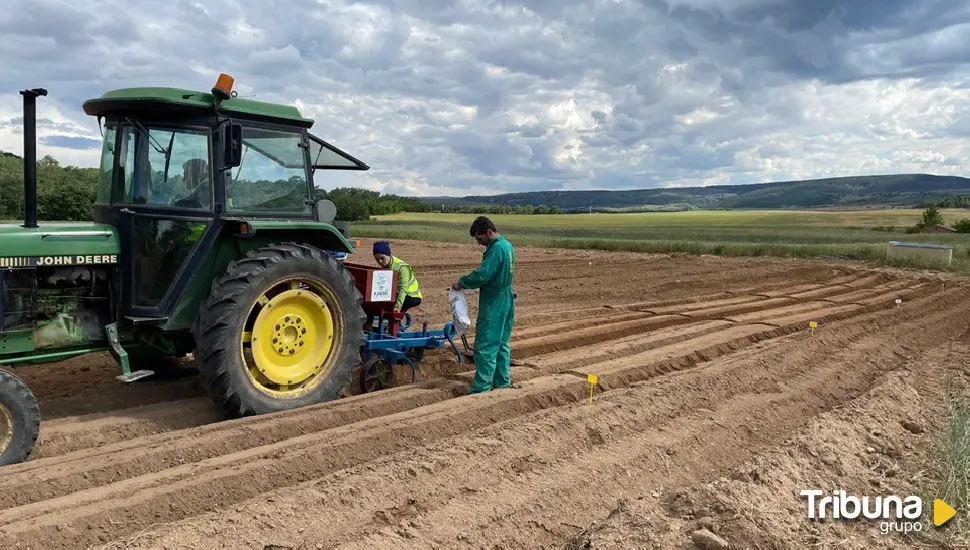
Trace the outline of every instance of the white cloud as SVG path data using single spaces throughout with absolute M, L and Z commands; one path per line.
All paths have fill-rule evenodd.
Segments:
M 321 186 L 355 185 L 387 192 L 428 195 L 564 189 L 708 185 L 871 173 L 918 172 L 964 175 L 970 166 L 965 140 L 970 134 L 970 73 L 967 69 L 970 6 L 957 0 L 863 2 L 782 0 L 442 0 L 294 1 L 281 3 L 235 0 L 152 2 L 145 0 L 92 0 L 82 6 L 61 0 L 9 1 L 0 14 L 0 58 L 7 60 L 0 81 L 0 150 L 22 152 L 20 88 L 44 86 L 51 96 L 38 99 L 38 155 L 52 154 L 64 163 L 95 166 L 100 156 L 95 144 L 77 138 L 99 139 L 95 121 L 81 112 L 81 101 L 117 87 L 162 85 L 208 90 L 220 71 L 233 74 L 240 97 L 293 104 L 316 122 L 313 132 L 371 165 L 368 173 L 338 172 L 317 175 Z

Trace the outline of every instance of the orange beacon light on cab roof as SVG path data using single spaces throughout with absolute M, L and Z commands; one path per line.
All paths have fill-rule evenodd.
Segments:
M 232 87 L 234 83 L 233 77 L 224 73 L 220 73 L 220 74 L 215 85 L 211 90 L 212 94 L 222 100 L 229 99 L 232 95 Z

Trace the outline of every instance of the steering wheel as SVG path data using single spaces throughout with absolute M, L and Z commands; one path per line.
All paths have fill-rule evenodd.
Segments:
M 203 206 L 200 201 L 199 201 L 193 197 L 186 197 L 176 201 L 173 206 L 185 208 L 203 208 Z

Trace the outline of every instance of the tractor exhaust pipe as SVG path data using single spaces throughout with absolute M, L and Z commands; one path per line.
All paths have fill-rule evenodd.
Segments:
M 36 140 L 36 96 L 47 96 L 47 90 L 42 88 L 29 89 L 19 92 L 23 95 L 24 109 L 24 215 L 25 222 L 23 228 L 37 228 L 37 179 Z

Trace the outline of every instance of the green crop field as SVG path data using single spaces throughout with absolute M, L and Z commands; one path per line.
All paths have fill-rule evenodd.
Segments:
M 903 267 L 937 268 L 970 274 L 970 234 L 908 234 L 905 230 L 920 220 L 923 213 L 920 209 L 858 210 L 860 211 L 750 210 L 670 212 L 618 214 L 505 215 L 491 215 L 499 230 L 517 245 L 618 251 L 813 258 L 852 259 Z M 404 213 L 387 216 L 377 216 L 366 222 L 352 222 L 351 236 L 469 243 L 468 226 L 477 214 Z M 897 241 L 953 245 L 953 262 L 948 266 L 909 260 L 886 261 L 886 243 Z M 970 215 L 968 209 L 941 209 L 944 221 L 951 224 Z M 1 223 L 22 224 L 21 219 Z
M 949 269 L 955 271 L 970 272 L 970 234 L 907 234 L 905 230 L 921 219 L 922 209 L 889 209 L 853 211 L 705 211 L 623 214 L 515 215 L 490 215 L 502 233 L 518 245 L 642 252 L 676 252 L 725 255 L 855 259 L 890 265 Z M 353 222 L 351 229 L 352 236 L 461 242 L 469 242 L 468 227 L 476 214 L 424 214 L 408 213 L 373 218 L 366 222 Z M 954 246 L 952 263 L 949 267 L 914 261 L 886 261 L 886 245 L 890 240 L 949 245 Z M 945 209 L 940 211 L 948 224 L 970 216 L 970 209 Z

